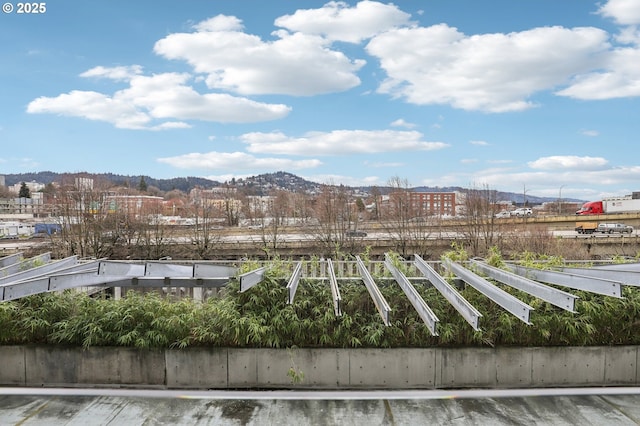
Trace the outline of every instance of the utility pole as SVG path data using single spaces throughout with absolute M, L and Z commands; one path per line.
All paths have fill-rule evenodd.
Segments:
M 561 185 L 559 189 L 558 208 L 558 214 L 561 215 L 562 213 L 562 188 L 566 186 L 565 185 Z

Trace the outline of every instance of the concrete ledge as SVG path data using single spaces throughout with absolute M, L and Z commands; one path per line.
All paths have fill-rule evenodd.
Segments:
M 625 386 L 633 385 L 638 383 L 638 349 L 634 346 L 626 346 L 622 347 L 604 347 L 605 364 L 604 369 L 605 373 L 604 380 L 606 386 L 610 386 L 614 385 Z
M 535 348 L 532 353 L 532 375 L 533 379 L 532 386 L 538 387 L 573 386 L 577 381 L 582 386 L 601 385 L 605 383 L 605 348 L 601 347 L 552 347 L 548 348 Z
M 209 389 L 294 388 L 324 389 L 403 389 L 570 387 L 577 386 L 633 386 L 639 383 L 638 365 L 640 356 L 637 346 L 575 347 L 429 348 L 357 349 L 302 348 L 294 349 L 206 348 L 139 350 L 133 348 L 97 347 L 88 349 L 50 346 L 0 346 L 0 386 L 119 386 Z
M 390 388 L 394 389 L 425 388 L 434 388 L 436 384 L 436 358 L 439 351 L 431 348 L 419 349 L 400 348 L 387 350 L 375 349 L 349 350 L 350 360 L 349 378 L 350 388 Z
M 499 350 L 488 348 L 462 348 L 454 350 L 444 349 L 439 349 L 439 355 L 438 370 L 440 374 L 435 387 L 442 388 L 453 387 L 457 388 L 464 387 L 493 387 L 497 386 L 497 379 L 496 358 Z
M 103 347 L 97 347 L 86 349 L 49 346 L 25 347 L 25 385 L 30 386 L 62 386 L 71 384 L 94 385 L 125 385 L 162 386 L 166 385 L 164 351 L 158 350 L 139 350 L 131 348 Z
M 0 384 L 9 385 L 26 386 L 25 346 L 0 346 L 0 361 L 2 365 L 0 367 Z
M 227 387 L 228 379 L 228 350 L 225 348 L 190 348 L 183 350 L 167 350 L 164 352 L 165 356 L 166 370 L 166 386 L 172 388 L 195 388 L 199 389 L 208 388 L 223 388 Z

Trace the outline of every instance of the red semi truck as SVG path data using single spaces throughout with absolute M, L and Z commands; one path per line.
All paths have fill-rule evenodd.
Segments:
M 580 210 L 576 211 L 576 215 L 592 215 L 617 213 L 640 212 L 640 192 L 634 192 L 632 196 L 616 198 L 608 198 L 601 201 L 592 201 L 584 203 Z

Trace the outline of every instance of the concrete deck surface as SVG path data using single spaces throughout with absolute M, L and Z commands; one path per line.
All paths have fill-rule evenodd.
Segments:
M 64 389 L 0 388 L 0 425 L 246 425 L 367 425 L 591 425 L 640 425 L 640 388 L 549 389 L 505 390 L 372 392 L 361 391 L 347 392 L 299 392 L 295 391 L 269 392 L 204 392 L 104 389 Z

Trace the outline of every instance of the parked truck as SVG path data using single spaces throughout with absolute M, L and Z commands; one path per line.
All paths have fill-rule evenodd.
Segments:
M 629 233 L 629 234 L 633 233 L 634 229 L 632 226 L 620 223 L 600 223 L 595 231 L 602 233 L 606 233 L 610 234 L 615 233 Z
M 580 234 L 607 233 L 607 234 L 618 233 L 633 233 L 634 229 L 632 226 L 620 223 L 609 223 L 587 222 L 576 222 L 575 231 Z
M 575 231 L 580 234 L 590 234 L 595 233 L 598 227 L 598 223 L 596 222 L 577 222 L 575 227 Z
M 619 213 L 640 212 L 640 192 L 634 192 L 632 195 L 624 197 L 606 198 L 600 201 L 592 201 L 584 203 L 582 207 L 576 212 L 576 215 L 591 215 L 606 214 Z

